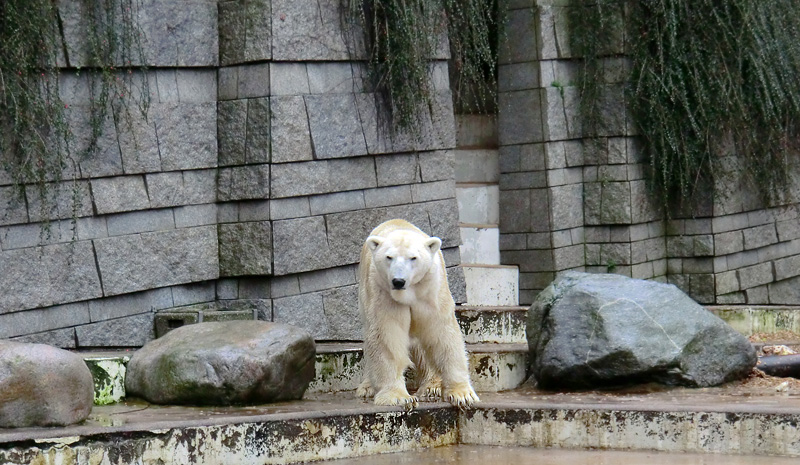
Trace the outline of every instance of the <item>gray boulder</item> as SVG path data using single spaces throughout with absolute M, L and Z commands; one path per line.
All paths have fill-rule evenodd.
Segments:
M 43 344 L 22 343 L 0 340 L 0 428 L 39 426 L 61 426 L 81 422 L 90 415 L 93 403 L 94 388 L 92 375 L 81 357 L 70 352 Z
M 241 321 L 208 322 L 183 326 L 144 346 L 133 355 L 127 367 L 126 386 L 127 395 L 140 397 L 151 402 L 161 404 L 226 405 L 241 404 L 255 404 L 300 399 L 315 374 L 315 342 L 307 332 L 292 326 L 253 320 Z
M 529 310 L 527 326 L 530 372 L 541 387 L 549 389 L 580 389 L 654 381 L 665 384 L 702 387 L 716 385 L 746 376 L 757 362 L 756 353 L 749 341 L 716 316 L 699 305 L 673 285 L 633 279 L 617 275 L 598 275 L 566 271 L 541 292 Z

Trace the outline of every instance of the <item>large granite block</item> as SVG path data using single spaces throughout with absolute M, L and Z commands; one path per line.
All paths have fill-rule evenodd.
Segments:
M 297 95 L 309 94 L 309 81 L 305 63 L 289 62 L 280 62 L 278 63 L 270 63 L 270 95 L 274 96 Z
M 11 338 L 12 341 L 16 342 L 36 344 L 44 344 L 64 349 L 76 349 L 76 337 L 74 328 L 63 328 L 65 329 L 60 329 Z
M 154 313 L 150 312 L 137 315 L 109 320 L 76 327 L 75 329 L 78 347 L 82 348 L 111 347 L 140 347 L 155 338 Z
M 91 184 L 95 211 L 99 214 L 104 214 L 128 211 L 147 209 L 150 205 L 144 178 L 143 176 L 125 176 L 108 178 L 92 179 Z
M 192 103 L 215 102 L 217 98 L 217 74 L 214 70 L 202 69 L 158 69 L 150 74 L 156 78 L 149 84 L 155 87 L 157 98 L 151 98 L 152 102 L 167 103 Z
M 124 172 L 128 174 L 134 174 L 161 171 L 161 159 L 159 151 L 158 138 L 156 134 L 156 126 L 153 118 L 150 113 L 155 105 L 154 103 L 148 111 L 147 119 L 137 110 L 131 112 L 128 118 L 124 119 L 118 129 L 118 139 Z
M 246 133 L 247 125 L 247 100 L 231 100 L 219 102 L 217 107 L 218 117 L 218 146 L 219 166 L 239 165 L 245 162 Z
M 449 149 L 455 147 L 455 124 L 453 116 L 452 95 L 448 92 L 437 92 L 427 105 L 421 102 L 418 109 L 417 120 L 415 127 L 403 129 L 391 124 L 387 114 L 378 102 L 375 94 L 367 93 L 356 94 L 356 103 L 369 154 L 377 154 L 393 152 L 404 152 Z
M 143 0 L 139 2 L 133 2 L 135 9 L 132 14 L 136 21 L 137 29 L 141 31 L 140 37 L 144 61 L 134 52 L 130 58 L 133 66 L 147 65 L 154 66 L 217 66 L 218 60 L 217 2 L 208 0 L 190 0 L 183 2 L 152 0 Z M 58 4 L 66 51 L 70 66 L 78 67 L 91 65 L 89 45 L 92 41 L 87 40 L 88 18 L 87 3 L 76 0 L 64 0 Z M 113 15 L 118 26 L 126 20 L 116 11 Z
M 123 168 L 120 147 L 117 138 L 117 131 L 111 112 L 104 117 L 103 121 L 95 123 L 91 122 L 90 108 L 85 103 L 81 105 L 71 105 L 65 111 L 65 119 L 73 136 L 70 148 L 74 157 L 78 161 L 81 177 L 85 178 L 118 175 L 122 174 Z M 99 132 L 90 152 L 90 149 L 94 123 L 98 125 Z
M 365 205 L 364 191 L 350 191 L 319 195 L 310 197 L 309 202 L 312 215 L 316 215 L 364 209 Z
M 770 283 L 774 280 L 773 271 L 773 267 L 771 262 L 767 262 L 742 268 L 737 270 L 737 274 L 741 288 L 742 289 L 747 289 Z
M 273 238 L 274 274 L 277 276 L 306 271 L 328 268 L 338 265 L 334 260 L 332 244 L 329 244 L 325 219 L 321 216 L 283 220 L 273 222 Z
M 531 217 L 531 199 L 530 190 L 517 190 L 503 191 L 500 197 L 500 204 L 499 209 L 500 221 L 503 233 L 527 232 L 531 231 L 532 218 Z
M 221 66 L 248 61 L 267 60 L 271 58 L 271 2 L 266 0 L 237 0 L 233 1 L 219 1 L 219 57 Z
M 201 227 L 99 239 L 94 241 L 97 254 L 97 264 L 102 278 L 104 294 L 108 296 L 172 285 L 215 279 L 219 276 L 218 240 L 216 226 L 203 226 Z
M 412 184 L 421 182 L 420 172 L 418 158 L 417 154 L 411 153 L 403 153 L 401 154 L 386 154 L 375 158 L 375 162 L 378 186 L 386 186 L 406 184 Z
M 255 165 L 237 166 L 229 168 L 222 168 L 219 170 L 218 187 L 218 201 L 224 201 L 254 199 L 268 199 L 270 195 L 270 164 Z
M 217 170 L 208 170 L 194 170 L 188 171 L 155 173 L 146 175 L 146 179 L 151 208 L 158 208 L 189 205 L 208 204 L 216 201 Z
M 3 289 L 3 297 L 0 301 L 0 314 L 13 311 L 47 306 L 101 297 L 102 293 L 91 241 L 76 242 L 0 252 L 0 289 Z
M 306 96 L 305 100 L 308 111 L 308 116 L 315 155 L 318 159 L 350 157 L 367 154 L 367 147 L 355 103 L 354 94 L 330 94 L 328 95 L 320 95 Z
M 172 210 L 166 209 L 160 210 L 145 210 L 127 213 L 112 215 L 107 218 L 107 230 L 109 236 L 119 236 L 144 232 L 159 231 L 175 229 L 174 215 Z
M 322 301 L 324 314 L 328 325 L 328 338 L 339 340 L 363 340 L 361 319 L 358 308 L 358 285 L 350 285 L 330 290 L 322 293 Z
M 176 228 L 186 228 L 190 227 L 217 224 L 218 210 L 217 204 L 206 204 L 204 205 L 192 205 L 174 208 L 173 210 L 175 219 L 175 224 Z
M 267 163 L 271 161 L 271 126 L 270 103 L 269 98 L 252 98 L 247 100 L 247 115 L 245 161 L 250 164 L 257 163 Z
M 308 84 L 310 93 L 315 94 L 350 93 L 363 91 L 361 83 L 356 81 L 354 77 L 353 71 L 351 63 L 345 62 L 338 62 L 328 63 L 322 62 L 320 63 L 308 63 L 306 66 L 308 77 Z
M 374 160 L 369 157 L 354 158 L 283 164 L 273 164 L 271 172 L 271 198 L 278 198 L 370 188 L 377 186 Z
M 502 93 L 499 95 L 498 108 L 499 115 L 498 120 L 499 140 L 501 145 L 507 145 L 542 142 L 544 138 L 544 133 L 541 92 L 537 89 L 524 91 Z
M 583 184 L 579 183 L 575 184 L 569 184 L 550 188 L 550 203 L 552 223 L 553 227 L 558 229 L 575 228 L 583 225 Z
M 25 198 L 25 193 L 17 188 L 12 186 L 0 187 L 0 225 L 16 224 L 28 222 L 28 215 Z
M 215 101 L 206 103 L 168 103 L 153 105 L 150 110 L 150 114 L 154 122 L 158 138 L 158 145 L 161 158 L 161 168 L 165 171 L 197 169 L 217 166 L 217 105 Z
M 91 321 L 88 309 L 88 304 L 84 302 L 79 302 L 26 311 L 10 313 L 0 313 L 0 339 L 56 330 L 77 325 L 87 324 Z
M 288 324 L 307 330 L 316 339 L 330 339 L 328 323 L 324 310 L 322 294 L 320 292 L 280 298 L 273 300 L 273 322 Z
M 289 0 L 272 0 L 272 58 L 276 61 L 332 61 L 362 58 L 364 56 L 358 53 L 363 47 L 348 47 L 345 34 L 342 29 L 343 20 L 340 2 L 336 0 L 321 0 L 317 2 L 300 2 Z M 354 37 L 360 41 L 361 31 L 353 31 Z
M 218 224 L 220 276 L 268 275 L 272 273 L 272 230 L 270 221 Z
M 305 102 L 302 96 L 288 96 L 286 97 L 274 97 L 270 99 L 272 158 L 272 163 L 280 163 L 298 161 L 304 161 L 313 159 L 313 152 L 311 142 L 311 136 Z
M 168 288 L 164 288 L 94 300 L 88 302 L 89 314 L 92 322 L 97 322 L 157 311 L 172 307 L 174 303 L 172 289 Z
M 455 151 L 451 150 L 439 150 L 435 151 L 418 153 L 418 158 L 421 180 L 427 182 L 445 180 L 451 180 L 455 179 Z
M 509 11 L 505 28 L 508 37 L 513 37 L 513 40 L 502 41 L 502 45 L 498 49 L 498 61 L 502 64 L 532 62 L 538 60 L 538 52 L 540 48 L 539 40 L 537 36 L 539 29 L 537 25 L 536 10 L 533 8 Z
M 85 181 L 78 181 L 72 182 L 67 181 L 63 182 L 46 184 L 43 191 L 39 185 L 25 185 L 25 196 L 27 200 L 30 221 L 35 222 L 60 219 L 68 219 L 76 217 L 92 216 L 92 203 L 89 182 Z

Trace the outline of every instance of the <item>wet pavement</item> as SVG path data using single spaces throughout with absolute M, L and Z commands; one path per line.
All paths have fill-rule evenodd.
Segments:
M 541 449 L 521 447 L 506 447 L 459 445 L 438 448 L 421 451 L 384 454 L 365 457 L 316 462 L 319 465 L 432 465 L 436 464 L 469 465 L 484 464 L 488 465 L 523 464 L 550 465 L 751 465 L 758 462 L 774 465 L 798 464 L 798 458 L 716 454 L 685 454 L 631 451 L 593 451 L 554 449 Z

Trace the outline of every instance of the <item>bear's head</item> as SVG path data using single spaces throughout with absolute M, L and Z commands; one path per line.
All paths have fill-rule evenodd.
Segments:
M 384 237 L 378 236 L 371 236 L 367 238 L 366 244 L 372 253 L 373 265 L 378 272 L 378 278 L 389 291 L 394 299 L 401 302 L 408 300 L 403 294 L 413 289 L 414 286 L 424 279 L 435 262 L 442 243 L 438 237 L 427 237 L 416 232 L 405 230 L 397 230 Z

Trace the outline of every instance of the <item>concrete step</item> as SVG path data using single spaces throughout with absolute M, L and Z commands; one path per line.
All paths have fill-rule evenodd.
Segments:
M 461 264 L 475 264 L 500 265 L 499 237 L 499 229 L 497 224 L 476 224 L 462 223 L 459 225 L 462 242 L 460 248 Z
M 64 427 L 0 429 L 0 462 L 7 465 L 97 463 L 120 465 L 124 463 L 159 463 L 164 465 L 219 464 L 283 464 L 369 456 L 374 454 L 431 449 L 458 444 L 539 448 L 538 463 L 560 463 L 547 460 L 548 450 L 647 451 L 647 456 L 628 462 L 617 456 L 570 463 L 677 463 L 735 464 L 744 463 L 718 454 L 758 455 L 749 462 L 789 464 L 787 457 L 800 457 L 800 430 L 795 426 L 800 418 L 800 397 L 756 389 L 725 388 L 686 389 L 676 388 L 570 393 L 540 391 L 526 387 L 515 391 L 481 394 L 482 402 L 462 411 L 442 402 L 421 402 L 418 408 L 407 413 L 402 407 L 381 407 L 356 399 L 352 393 L 306 395 L 305 400 L 258 406 L 226 407 L 155 406 L 139 401 L 96 407 L 85 423 Z M 709 454 L 690 461 L 676 455 L 674 461 L 655 461 L 665 456 L 654 452 Z M 491 463 L 525 463 L 532 458 L 528 455 L 503 462 L 500 455 L 486 459 Z M 405 460 L 400 457 L 392 463 L 432 463 L 423 459 Z M 469 453 L 464 463 L 476 463 L 482 456 Z
M 516 388 L 524 382 L 526 373 L 528 344 L 467 344 L 467 348 L 471 379 L 474 389 L 478 392 L 497 392 Z M 307 392 L 311 393 L 353 391 L 363 379 L 363 352 L 361 343 L 317 343 L 316 369 L 317 375 L 308 388 Z M 410 377 L 409 382 L 410 386 L 415 386 L 414 380 Z
M 456 182 L 463 183 L 499 183 L 500 178 L 499 161 L 499 152 L 495 149 L 458 149 L 454 151 L 455 161 L 455 176 Z
M 456 183 L 456 197 L 458 206 L 459 220 L 462 223 L 479 224 L 499 224 L 499 187 L 497 184 L 475 183 Z
M 456 146 L 460 148 L 496 148 L 498 145 L 496 115 L 480 115 L 460 114 L 455 116 L 456 122 Z
M 467 305 L 476 306 L 519 306 L 519 272 L 517 266 L 499 265 L 462 265 L 466 283 L 466 289 Z
M 510 344 L 526 344 L 527 307 L 514 306 L 502 307 L 458 306 L 456 310 L 457 319 L 467 344 L 487 343 Z

